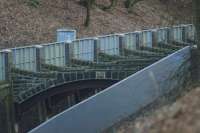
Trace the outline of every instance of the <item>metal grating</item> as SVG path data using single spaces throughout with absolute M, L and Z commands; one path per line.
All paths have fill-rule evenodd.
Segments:
M 141 34 L 142 34 L 142 44 L 140 45 L 147 47 L 152 47 L 152 31 L 150 30 L 143 30 Z
M 193 40 L 195 40 L 195 27 L 191 24 L 189 25 L 185 25 L 185 28 L 184 26 L 186 33 L 186 39 Z
M 76 38 L 76 31 L 75 30 L 63 29 L 58 29 L 57 32 L 57 42 L 65 42 L 63 41 L 67 42 L 71 42 L 75 40 Z
M 183 41 L 183 27 L 181 26 L 175 26 L 173 27 L 172 28 L 172 33 L 173 41 Z
M 0 81 L 5 80 L 6 79 L 5 74 L 5 70 L 6 72 L 5 67 L 5 54 L 2 52 L 0 52 Z
M 136 50 L 137 48 L 137 44 L 138 46 L 137 42 L 138 40 L 137 36 L 138 32 L 131 32 L 129 33 L 125 33 L 125 48 L 131 50 Z
M 36 69 L 36 48 L 35 46 L 32 46 L 28 47 L 23 47 L 10 49 L 12 50 L 13 63 L 14 67 L 19 69 L 29 71 L 34 71 L 35 73 Z
M 103 53 L 110 55 L 119 55 L 119 35 L 111 34 L 113 35 L 101 36 L 97 37 L 100 39 L 100 52 Z
M 94 61 L 94 39 L 92 38 L 89 38 L 85 39 L 75 40 L 72 45 L 73 52 L 72 53 L 72 58 L 75 59 L 87 61 Z
M 45 64 L 53 65 L 58 66 L 65 66 L 66 63 L 64 62 L 66 62 L 65 57 L 66 56 L 65 51 L 65 44 L 64 42 L 60 42 L 58 43 L 53 43 L 42 45 L 43 47 L 43 59 Z
M 167 28 L 163 28 L 157 29 L 157 41 L 158 43 L 162 42 L 167 43 L 168 41 L 168 32 L 169 28 L 165 27 Z

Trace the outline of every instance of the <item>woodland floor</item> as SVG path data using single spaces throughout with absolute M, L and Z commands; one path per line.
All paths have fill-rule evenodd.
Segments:
M 84 22 L 86 14 L 86 9 L 77 2 L 81 0 L 40 0 L 40 5 L 36 8 L 27 6 L 27 0 L 0 0 L 0 48 L 7 48 L 11 47 L 29 45 L 53 42 L 56 40 L 56 30 L 65 27 L 69 27 L 77 30 L 78 37 L 86 37 L 90 36 L 103 35 L 112 33 L 127 32 L 142 29 L 148 29 L 154 27 L 165 26 L 170 25 L 187 23 L 191 23 L 192 18 L 191 13 L 191 4 L 179 4 L 182 2 L 178 2 L 167 5 L 160 2 L 160 0 L 145 0 L 135 5 L 131 13 L 128 12 L 123 3 L 126 0 L 120 0 L 117 6 L 111 10 L 105 11 L 95 7 L 92 10 L 91 19 L 91 23 L 89 27 L 84 27 Z M 106 4 L 109 0 L 99 0 L 97 2 Z M 190 3 L 191 0 L 180 0 L 185 1 Z

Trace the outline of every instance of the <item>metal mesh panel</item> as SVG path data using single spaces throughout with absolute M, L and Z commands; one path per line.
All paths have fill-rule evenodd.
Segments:
M 65 66 L 65 43 L 63 42 L 59 42 L 61 43 L 54 43 L 42 45 L 43 47 L 43 59 L 45 64 L 48 64 L 58 66 Z
M 5 80 L 5 54 L 2 52 L 0 52 L 0 80 Z
M 158 43 L 162 42 L 167 43 L 168 41 L 168 28 L 166 27 L 167 28 L 163 28 L 157 29 L 157 39 Z
M 173 34 L 173 40 L 176 41 L 183 41 L 183 27 L 179 26 L 174 26 L 172 29 L 172 34 L 173 32 L 172 36 Z
M 70 42 L 74 40 L 75 40 L 76 36 L 76 31 L 74 30 L 63 29 L 59 29 L 58 31 L 57 29 L 57 42 L 59 42 L 70 41 Z
M 13 48 L 12 51 L 13 61 L 14 67 L 22 70 L 31 71 L 36 71 L 36 48 L 33 46 L 29 47 L 27 47 Z
M 137 33 L 135 32 L 131 32 L 133 33 L 125 33 L 125 47 L 126 49 L 135 50 L 137 49 Z
M 186 39 L 195 40 L 195 28 L 192 24 L 190 25 L 185 25 L 186 35 Z
M 76 59 L 90 61 L 94 61 L 94 39 L 80 39 L 82 40 L 78 40 L 74 41 L 72 45 L 73 45 L 73 58 Z
M 105 36 L 101 36 L 99 37 L 100 41 L 100 52 L 105 53 L 111 55 L 119 55 L 119 36 L 117 35 L 109 35 Z
M 152 32 L 148 30 L 144 30 L 143 32 L 142 30 L 142 43 L 143 41 L 142 45 L 148 47 L 152 47 Z

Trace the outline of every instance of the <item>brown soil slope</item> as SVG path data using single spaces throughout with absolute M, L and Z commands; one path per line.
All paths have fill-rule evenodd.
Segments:
M 42 43 L 55 41 L 55 35 L 56 29 L 64 27 L 71 27 L 77 30 L 79 37 L 89 36 L 93 36 L 99 34 L 106 34 L 116 32 L 123 32 L 132 31 L 136 29 L 141 29 L 147 27 L 149 28 L 154 26 L 163 25 L 161 26 L 177 23 L 187 23 L 191 19 L 190 15 L 191 9 L 187 6 L 183 6 L 180 4 L 172 4 L 167 6 L 159 1 L 161 0 L 145 0 L 137 4 L 134 8 L 132 13 L 128 13 L 123 4 L 124 0 L 120 0 L 118 4 L 113 10 L 107 11 L 103 11 L 99 9 L 94 7 L 91 18 L 92 20 L 91 24 L 87 29 L 83 25 L 86 13 L 85 8 L 79 5 L 78 2 L 80 0 L 40 0 L 40 5 L 37 9 L 29 6 L 24 2 L 28 0 L 0 0 L 0 48 L 19 46 L 30 44 Z M 100 3 L 103 3 L 108 0 L 99 0 Z

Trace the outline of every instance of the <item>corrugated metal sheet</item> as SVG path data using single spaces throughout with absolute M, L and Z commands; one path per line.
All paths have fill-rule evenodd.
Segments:
M 143 30 L 142 33 L 142 44 L 140 45 L 148 47 L 152 47 L 152 31 L 148 30 Z
M 162 42 L 167 43 L 168 41 L 168 28 L 166 27 L 167 28 L 163 28 L 157 29 L 157 41 L 158 43 Z
M 94 61 L 94 39 L 92 38 L 87 38 L 85 39 L 75 40 L 72 45 L 73 49 L 73 50 L 72 54 L 73 52 L 72 58 L 80 60 L 93 61 Z
M 43 59 L 45 64 L 55 65 L 56 66 L 65 66 L 66 62 L 65 64 L 65 43 L 63 42 L 59 42 L 61 43 L 53 43 L 42 45 L 43 47 Z
M 71 42 L 75 40 L 76 38 L 76 31 L 74 30 L 63 29 L 59 29 L 58 31 L 57 29 L 57 42 Z
M 183 27 L 181 26 L 176 26 L 172 27 L 172 32 L 173 40 L 176 41 L 183 41 Z
M 12 50 L 13 63 L 14 67 L 19 69 L 29 71 L 34 71 L 35 73 L 36 69 L 36 48 L 35 46 L 32 46 L 28 47 L 22 47 L 10 49 Z
M 126 49 L 135 50 L 137 49 L 137 34 L 139 33 L 135 32 L 131 32 L 129 33 L 125 33 L 125 47 Z
M 112 34 L 114 35 L 101 36 L 97 37 L 100 39 L 100 52 L 105 53 L 111 55 L 119 55 L 119 35 L 118 35 Z
M 185 25 L 186 35 L 186 39 L 195 40 L 195 29 L 194 25 L 190 24 L 191 25 Z
M 2 52 L 0 52 L 0 81 L 5 80 L 6 76 L 5 78 L 5 54 Z

